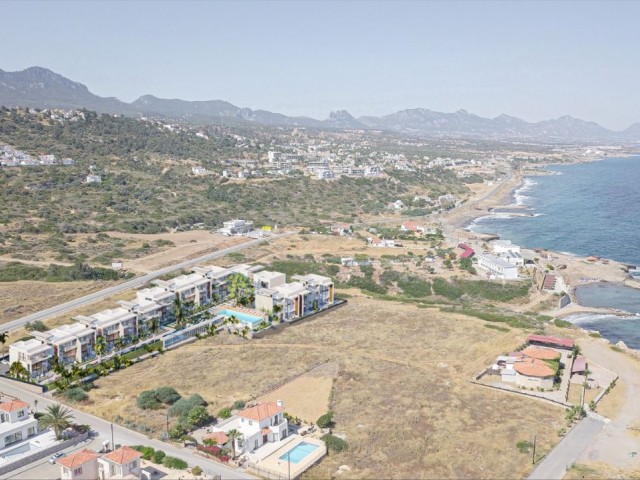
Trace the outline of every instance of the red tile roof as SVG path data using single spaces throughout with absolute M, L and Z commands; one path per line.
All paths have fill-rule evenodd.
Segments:
M 527 340 L 528 343 L 536 342 L 559 346 L 570 349 L 574 347 L 574 341 L 570 339 L 566 339 L 548 336 L 536 335 L 530 335 Z
M 532 358 L 527 358 L 527 359 L 514 363 L 514 370 L 522 375 L 533 377 L 541 377 L 543 378 L 548 377 L 556 375 L 555 374 L 554 370 L 541 360 L 539 360 Z
M 572 367 L 572 373 L 584 372 L 586 369 L 586 358 L 583 356 L 577 356 L 575 360 Z
M 224 445 L 229 439 L 229 437 L 223 432 L 214 432 L 203 437 L 203 440 L 215 440 L 217 445 Z
M 464 243 L 461 243 L 457 246 L 465 251 L 459 256 L 462 258 L 468 258 L 474 255 L 474 250 L 469 246 Z
M 102 457 L 108 460 L 121 465 L 128 464 L 136 459 L 141 458 L 142 454 L 139 452 L 128 446 L 124 446 Z
M 98 453 L 92 450 L 88 449 L 84 449 L 80 451 L 66 456 L 59 459 L 56 463 L 68 468 L 73 469 L 89 462 L 95 460 L 101 456 Z
M 0 403 L 0 410 L 7 412 L 13 412 L 19 410 L 20 410 L 29 406 L 29 404 L 25 402 L 17 400 L 13 400 L 15 401 L 11 401 Z
M 552 360 L 557 359 L 562 355 L 558 351 L 542 348 L 532 347 L 528 347 L 521 352 L 529 357 L 541 360 Z
M 262 402 L 252 407 L 247 408 L 242 411 L 238 413 L 238 416 L 245 418 L 251 419 L 256 421 L 260 421 L 264 419 L 269 418 L 275 415 L 284 411 L 284 408 L 270 402 Z

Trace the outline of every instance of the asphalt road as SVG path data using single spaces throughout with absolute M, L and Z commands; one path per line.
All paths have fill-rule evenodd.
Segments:
M 101 299 L 121 292 L 127 290 L 136 288 L 154 279 L 177 270 L 188 268 L 203 262 L 219 258 L 234 252 L 237 252 L 269 240 L 293 234 L 289 232 L 265 238 L 253 240 L 217 251 L 167 267 L 157 270 L 143 276 L 139 277 L 133 279 L 70 301 L 0 325 L 0 329 L 4 331 L 11 331 L 23 326 L 27 323 L 46 319 L 55 316 Z
M 547 455 L 527 478 L 530 480 L 560 480 L 565 476 L 566 472 L 596 436 L 604 426 L 604 422 L 588 417 L 586 417 L 566 435 L 554 449 Z
M 103 438 L 111 440 L 111 429 L 113 425 L 113 436 L 115 444 L 128 445 L 143 445 L 163 450 L 166 454 L 184 460 L 192 467 L 197 465 L 201 467 L 205 473 L 212 475 L 221 475 L 221 479 L 255 479 L 255 477 L 197 455 L 192 450 L 176 446 L 150 438 L 140 433 L 112 423 L 102 419 L 67 406 L 73 413 L 75 422 L 79 424 L 87 424 Z M 34 400 L 38 399 L 37 410 L 41 411 L 56 402 L 50 397 L 29 392 L 0 377 L 0 392 L 18 398 L 31 404 L 32 408 L 35 404 Z

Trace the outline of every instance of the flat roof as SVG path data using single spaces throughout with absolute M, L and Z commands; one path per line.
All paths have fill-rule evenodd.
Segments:
M 484 258 L 498 266 L 505 268 L 513 269 L 517 269 L 517 267 L 511 264 L 507 261 L 493 255 L 485 254 L 481 254 L 476 257 L 480 258 Z
M 550 336 L 536 335 L 530 335 L 526 341 L 530 343 L 533 342 L 537 342 L 551 344 L 561 346 L 567 348 L 573 348 L 575 343 L 574 340 L 555 337 Z

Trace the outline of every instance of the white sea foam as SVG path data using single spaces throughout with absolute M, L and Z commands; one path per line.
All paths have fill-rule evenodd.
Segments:
M 515 190 L 513 196 L 514 196 L 515 204 L 519 206 L 526 205 L 526 200 L 531 198 L 523 193 L 527 191 L 533 187 L 538 184 L 538 183 L 533 180 L 529 178 L 525 178 L 523 182 L 522 186 Z
M 611 314 L 580 313 L 574 314 L 563 317 L 563 319 L 572 323 L 572 324 L 579 325 L 587 323 L 624 320 L 630 317 L 626 316 Z

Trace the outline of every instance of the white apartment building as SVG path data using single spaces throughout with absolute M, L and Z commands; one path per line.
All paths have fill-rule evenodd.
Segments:
M 306 275 L 295 275 L 291 279 L 302 283 L 309 292 L 309 293 L 305 298 L 305 311 L 316 310 L 326 308 L 334 303 L 334 284 L 332 279 L 328 277 L 315 274 L 310 274 Z
M 256 289 L 265 289 L 273 288 L 277 286 L 282 285 L 286 283 L 286 274 L 267 270 L 258 272 L 253 275 L 253 283 Z
M 486 271 L 491 275 L 495 276 L 496 278 L 508 280 L 518 278 L 518 267 L 509 263 L 507 261 L 495 256 L 486 254 L 479 254 L 476 256 L 478 263 L 478 267 Z
M 137 336 L 137 318 L 136 314 L 122 307 L 111 309 L 107 309 L 89 316 L 78 316 L 73 319 L 83 324 L 95 329 L 97 336 L 103 337 L 107 344 L 109 350 L 113 347 L 114 343 L 119 339 L 126 342 Z
M 193 273 L 186 275 L 182 275 L 167 281 L 159 280 L 153 281 L 156 285 L 168 291 L 173 293 L 180 298 L 183 303 L 192 303 L 195 305 L 205 305 L 211 303 L 211 285 L 209 279 L 197 273 Z
M 305 301 L 306 296 L 310 293 L 301 282 L 293 282 L 279 285 L 272 288 L 258 289 L 255 293 L 255 306 L 256 310 L 263 310 L 274 314 L 274 307 L 278 307 L 277 316 L 282 320 L 289 321 L 311 313 L 312 309 L 308 307 Z
M 45 332 L 33 332 L 34 337 L 43 341 L 47 344 L 53 347 L 55 356 L 64 364 L 87 361 L 95 356 L 96 331 L 88 325 L 80 323 L 64 325 Z
M 3 450 L 10 446 L 34 436 L 38 433 L 38 422 L 29 412 L 29 404 L 18 400 L 13 400 L 0 403 L 0 457 L 3 453 Z
M 47 373 L 51 367 L 51 360 L 55 355 L 53 346 L 49 345 L 45 341 L 33 338 L 29 340 L 16 342 L 9 346 L 9 358 L 10 364 L 17 362 L 21 363 L 29 373 L 32 378 L 37 378 Z

